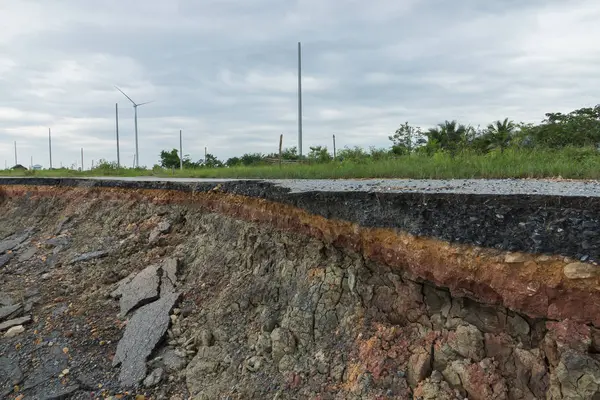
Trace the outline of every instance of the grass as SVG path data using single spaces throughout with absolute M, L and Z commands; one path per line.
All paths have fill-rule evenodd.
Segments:
M 560 150 L 521 150 L 509 149 L 502 153 L 496 152 L 485 154 L 463 153 L 453 158 L 446 154 L 439 153 L 432 156 L 414 155 L 376 160 L 368 159 L 320 164 L 297 164 L 236 167 L 228 168 L 204 168 L 172 171 L 163 169 L 148 170 L 142 169 L 99 169 L 81 172 L 69 170 L 37 171 L 0 171 L 0 175 L 7 176 L 69 177 L 88 176 L 149 176 L 172 177 L 220 178 L 309 179 L 378 178 L 449 179 L 456 178 L 552 178 L 561 177 L 567 179 L 600 179 L 600 153 L 592 148 L 569 148 Z

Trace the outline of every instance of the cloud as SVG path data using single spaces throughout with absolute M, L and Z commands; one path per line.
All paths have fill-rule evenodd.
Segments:
M 246 152 L 276 152 L 280 133 L 284 135 L 284 146 L 297 144 L 297 41 L 303 41 L 303 86 L 304 146 L 329 145 L 335 133 L 338 146 L 389 146 L 387 136 L 405 121 L 426 128 L 449 118 L 479 126 L 507 116 L 518 121 L 537 122 L 548 112 L 569 110 L 596 104 L 600 85 L 600 53 L 595 39 L 600 36 L 600 4 L 592 0 L 483 2 L 470 0 L 448 3 L 432 0 L 386 1 L 341 1 L 209 0 L 204 1 L 110 0 L 99 2 L 25 0 L 0 3 L 0 93 L 0 162 L 13 163 L 15 139 L 21 160 L 31 158 L 47 166 L 47 128 L 53 129 L 54 163 L 73 164 L 83 146 L 86 166 L 102 158 L 116 161 L 114 104 L 118 102 L 122 159 L 130 163 L 135 150 L 132 104 L 114 88 L 116 84 L 137 102 L 156 101 L 139 108 L 140 163 L 150 166 L 157 162 L 160 150 L 179 147 L 179 129 L 183 130 L 184 152 L 199 160 L 205 149 L 223 159 Z

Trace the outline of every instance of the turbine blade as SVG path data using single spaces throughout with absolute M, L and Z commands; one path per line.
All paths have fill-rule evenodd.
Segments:
M 118 87 L 115 84 L 115 88 L 118 90 L 127 98 L 135 105 L 137 104 L 126 94 Z
M 153 101 L 147 101 L 149 102 L 146 102 L 142 103 L 136 105 L 138 106 L 144 105 L 147 104 L 155 102 Z

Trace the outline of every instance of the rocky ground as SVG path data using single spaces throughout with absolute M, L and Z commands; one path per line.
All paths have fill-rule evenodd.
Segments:
M 319 239 L 213 213 L 193 204 L 163 204 L 135 193 L 72 189 L 55 196 L 29 194 L 0 198 L 0 398 L 15 399 L 111 398 L 202 399 L 600 399 L 600 332 L 593 326 L 572 321 L 530 318 L 497 305 L 485 305 L 466 297 L 453 297 L 449 291 L 406 275 L 403 271 L 367 259 L 360 253 L 334 246 Z

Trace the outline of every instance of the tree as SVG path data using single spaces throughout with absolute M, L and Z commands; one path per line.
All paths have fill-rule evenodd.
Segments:
M 427 147 L 431 147 L 433 151 L 439 149 L 448 151 L 453 158 L 459 150 L 463 148 L 474 139 L 475 133 L 474 129 L 470 126 L 458 123 L 458 122 L 454 120 L 452 121 L 445 121 L 434 128 L 430 128 L 425 134 L 428 139 Z
M 242 165 L 242 160 L 238 157 L 232 157 L 226 160 L 225 164 L 228 167 L 232 167 Z
M 160 152 L 161 166 L 164 168 L 178 168 L 180 165 L 180 160 L 177 149 L 172 149 L 174 150 L 168 151 L 164 150 Z
M 211 168 L 215 168 L 222 167 L 223 165 L 224 164 L 213 155 L 209 153 L 205 155 L 207 156 L 203 162 L 203 166 L 206 167 Z
M 330 162 L 333 158 L 329 152 L 328 153 L 327 147 L 319 146 L 311 146 L 310 151 L 307 157 L 310 161 L 318 163 L 323 163 Z
M 499 120 L 492 124 L 489 124 L 487 128 L 489 137 L 489 144 L 491 148 L 500 148 L 501 152 L 509 145 L 513 134 L 516 128 L 517 127 L 515 123 L 507 118 L 502 121 Z
M 388 137 L 393 144 L 391 149 L 394 153 L 399 155 L 410 154 L 414 151 L 415 147 L 421 146 L 426 142 L 420 127 L 414 127 L 405 122 L 395 131 L 394 135 Z

